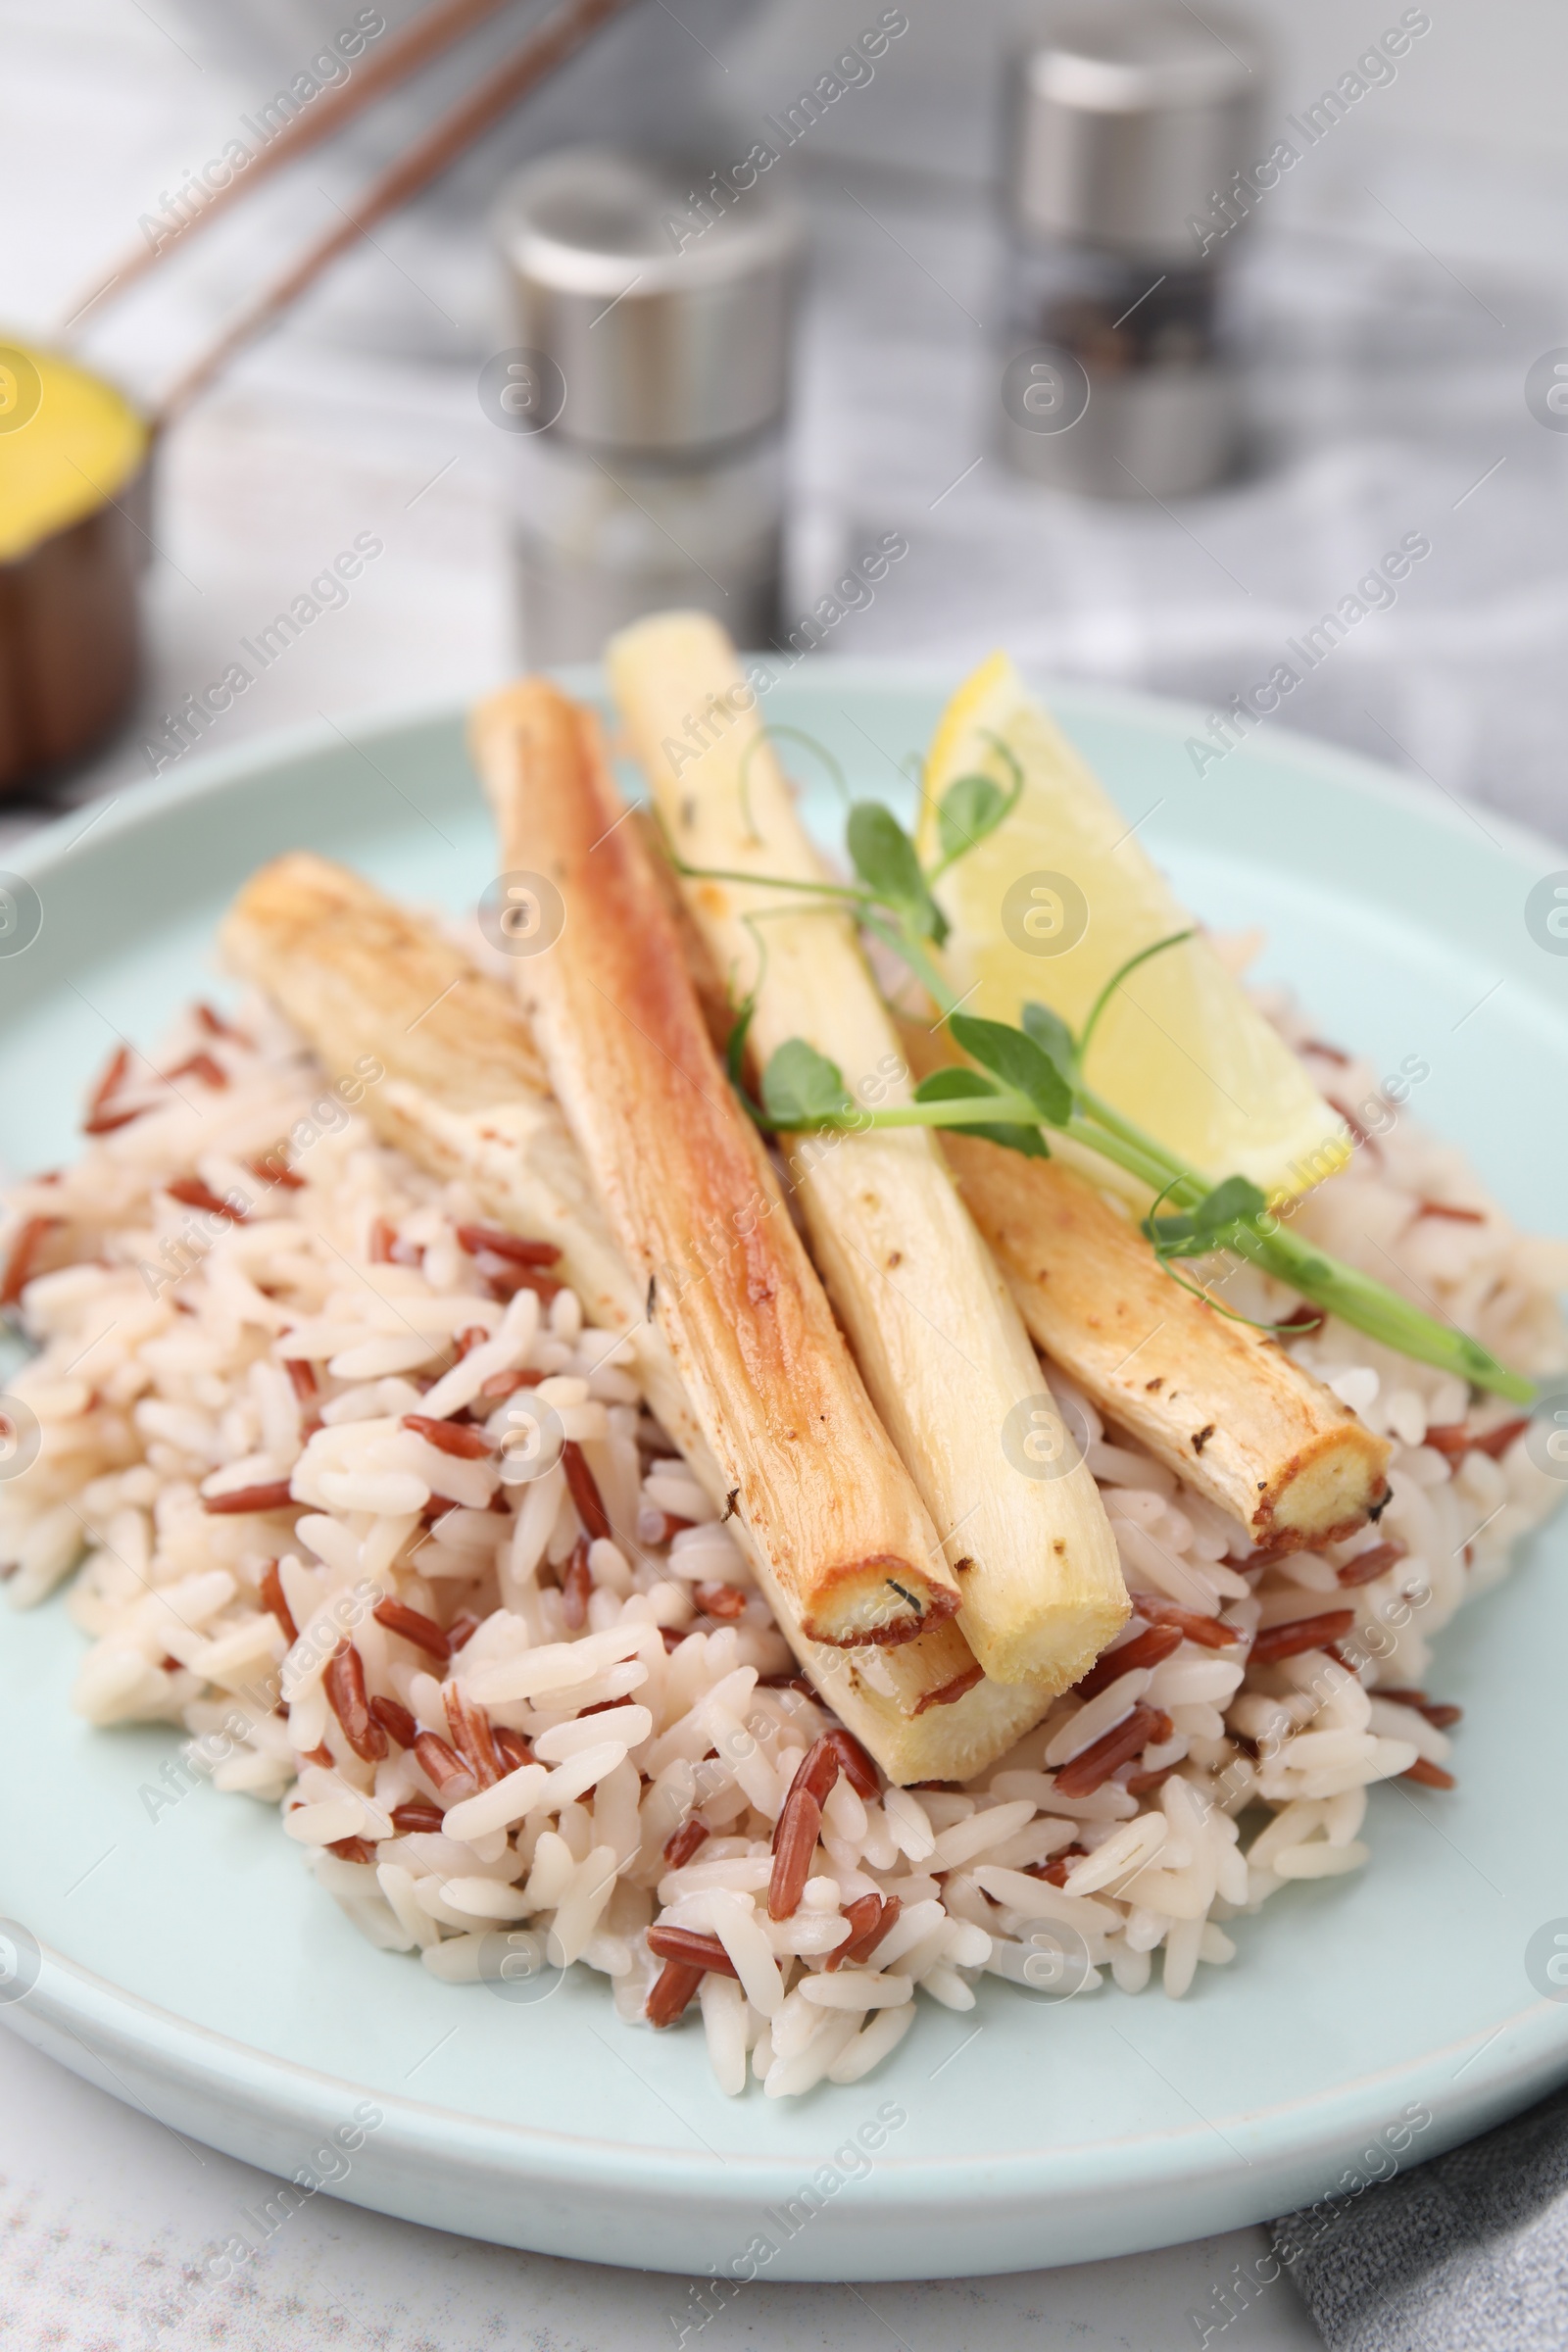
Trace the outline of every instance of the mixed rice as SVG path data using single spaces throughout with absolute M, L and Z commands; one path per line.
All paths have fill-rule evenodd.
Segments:
M 1392 1498 L 1376 1523 L 1329 1549 L 1271 1560 L 1047 1369 L 1104 1496 L 1136 1612 L 1116 1645 L 1005 1757 L 967 1786 L 893 1789 L 802 1680 L 736 1542 L 642 1402 L 624 1343 L 590 1328 L 546 1250 L 486 1227 L 473 1200 L 376 1143 L 356 1107 L 377 1065 L 334 1088 L 270 1010 L 254 1002 L 230 1021 L 198 1006 L 151 1064 L 119 1054 L 93 1097 L 83 1156 L 60 1173 L 11 1186 L 0 1235 L 0 1294 L 38 1350 L 10 1383 L 11 1471 L 0 1487 L 0 1572 L 14 1605 L 35 1604 L 74 1572 L 68 1608 L 89 1642 L 74 1702 L 92 1723 L 168 1722 L 192 1736 L 187 1757 L 219 1787 L 274 1806 L 316 1879 L 370 1941 L 456 1984 L 581 1965 L 605 1977 L 622 2020 L 669 2026 L 696 2001 L 719 2087 L 785 2096 L 866 2075 L 913 2025 L 917 1994 L 963 2011 L 985 1973 L 1049 1995 L 1149 1984 L 1156 1950 L 1167 1995 L 1236 1953 L 1225 1924 L 1298 1881 L 1360 1868 L 1369 1785 L 1396 1775 L 1448 1787 L 1453 1710 L 1424 1693 L 1433 1638 L 1558 1496 L 1526 1452 L 1518 1415 L 1333 1323 L 1302 1322 L 1293 1352 L 1393 1444 Z M 1368 1271 L 1401 1276 L 1506 1360 L 1534 1372 L 1562 1363 L 1560 1249 L 1517 1234 L 1453 1151 L 1425 1135 L 1371 1069 L 1314 1042 L 1289 1004 L 1269 1007 L 1358 1139 L 1350 1164 L 1299 1207 L 1300 1227 Z M 1242 1268 L 1221 1295 L 1244 1312 L 1282 1314 L 1292 1301 Z

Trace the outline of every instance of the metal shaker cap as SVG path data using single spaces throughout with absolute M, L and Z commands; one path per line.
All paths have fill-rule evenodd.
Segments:
M 507 183 L 495 208 L 495 230 L 508 268 L 518 344 L 546 355 L 564 378 L 564 396 L 557 431 L 575 443 L 671 457 L 738 440 L 778 419 L 787 400 L 791 319 L 803 239 L 798 215 L 756 185 L 738 192 L 690 161 L 589 148 L 563 149 L 526 168 Z
M 1210 194 L 1248 165 L 1267 59 L 1252 26 L 1205 7 L 1202 18 L 1165 0 L 1104 0 L 1093 13 L 1072 17 L 1017 54 L 1010 78 L 1012 110 L 1008 197 L 1016 223 L 1023 233 L 1096 245 L 1155 258 L 1193 258 L 1191 215 L 1206 211 Z

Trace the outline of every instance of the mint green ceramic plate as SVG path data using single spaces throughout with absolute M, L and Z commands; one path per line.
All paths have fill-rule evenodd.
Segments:
M 1480 2130 L 1568 2076 L 1568 2010 L 1532 1987 L 1525 1949 L 1544 1925 L 1568 1925 L 1568 1722 L 1560 1698 L 1568 1627 L 1568 1528 L 1552 1529 L 1443 1640 L 1439 1685 L 1465 1706 L 1455 1794 L 1382 1788 L 1371 1798 L 1366 1874 L 1291 1890 L 1238 1928 L 1239 1958 L 1179 2003 L 1105 1991 L 1058 2006 L 987 1981 L 970 2016 L 932 2009 L 877 2077 L 793 2104 L 718 2095 L 696 2034 L 628 2032 L 594 1980 L 519 2007 L 373 1951 L 313 1886 L 268 1812 L 200 1788 L 152 1821 L 137 1791 L 176 1749 L 169 1732 L 91 1732 L 66 1704 L 81 1642 L 59 1604 L 0 1622 L 0 1906 L 43 1946 L 38 1979 L 0 2018 L 69 2065 L 190 2135 L 289 2176 L 368 2097 L 382 2117 L 335 2185 L 348 2199 L 472 2235 L 619 2264 L 804 2280 L 982 2273 L 1120 2253 L 1237 2226 L 1323 2194 L 1414 2103 L 1431 2113 L 1406 2161 Z M 1323 1023 L 1391 1070 L 1411 1054 L 1431 1062 L 1419 1114 L 1462 1143 L 1524 1225 L 1563 1227 L 1568 963 L 1530 936 L 1526 895 L 1568 856 L 1410 790 L 1386 773 L 1278 732 L 1196 778 L 1183 747 L 1194 717 L 1164 706 L 1062 692 L 1056 707 L 1188 901 L 1215 925 L 1268 927 L 1267 972 L 1293 981 Z M 453 712 L 312 728 L 199 762 L 124 798 L 84 835 L 75 816 L 18 857 L 42 897 L 43 930 L 26 952 L 0 959 L 0 1149 L 14 1171 L 53 1164 L 73 1150 L 83 1088 L 120 1030 L 145 1038 L 209 976 L 214 921 L 258 861 L 300 844 L 351 861 L 392 890 L 465 908 L 494 872 L 489 834 Z M 897 762 L 927 739 L 947 683 L 833 663 L 777 685 L 768 711 L 830 745 L 859 791 L 900 791 Z

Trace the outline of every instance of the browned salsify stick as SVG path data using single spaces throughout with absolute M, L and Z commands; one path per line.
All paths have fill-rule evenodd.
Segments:
M 966 1204 L 997 1258 L 1039 1348 L 1082 1386 L 1098 1408 L 1275 1554 L 1345 1539 L 1359 1529 L 1385 1494 L 1389 1445 L 1289 1356 L 1271 1334 L 1220 1314 L 1172 1281 L 1138 1225 L 1061 1159 L 1032 1160 L 976 1138 L 950 1132 L 941 1140 Z M 901 1038 L 915 1074 L 926 1077 L 953 1059 L 951 1048 L 919 1022 L 902 1023 Z
M 542 952 L 516 961 L 516 978 L 558 1099 L 593 1178 L 612 1229 L 665 1337 L 704 1435 L 735 1497 L 736 1514 L 811 1639 L 836 1645 L 899 1645 L 956 1614 L 961 1595 L 930 1518 L 870 1401 L 760 1144 L 728 1087 L 640 839 L 628 825 L 595 719 L 543 679 L 527 679 L 479 706 L 472 723 L 472 746 L 498 819 L 503 870 L 537 869 L 558 895 L 563 919 Z
M 165 395 L 154 420 L 155 433 L 170 425 L 239 351 L 277 321 L 332 262 L 449 169 L 515 104 L 578 50 L 603 23 L 627 9 L 632 0 L 565 0 L 511 56 L 497 63 L 476 88 L 441 117 L 419 140 L 370 184 L 333 229 L 305 251 L 273 283 L 244 306 L 229 325 Z
M 566 1272 L 591 1323 L 631 1339 L 645 1392 L 698 1480 L 722 1511 L 732 1481 L 710 1457 L 662 1333 L 646 1322 L 647 1288 L 614 1248 L 576 1148 L 553 1100 L 521 1008 L 508 984 L 480 972 L 445 936 L 344 869 L 297 853 L 252 876 L 223 925 L 223 946 L 240 972 L 261 986 L 307 1037 L 334 1075 L 347 1074 L 375 1131 L 443 1181 L 458 1177 L 474 1192 L 487 1225 L 558 1237 Z M 861 1795 L 876 1792 L 878 1766 L 895 1783 L 964 1780 L 1001 1756 L 1048 1710 L 1049 1693 L 985 1681 L 954 1619 L 877 1656 L 873 1683 L 853 1650 L 819 1647 L 803 1631 L 801 1615 L 754 1546 L 756 1576 L 802 1666 L 864 1748 Z M 302 1358 L 290 1365 L 307 1410 L 317 1400 L 314 1377 Z M 453 1349 L 459 1357 L 490 1336 L 483 1325 L 458 1333 Z M 466 1610 L 447 1628 L 454 1652 L 476 1623 Z M 486 1395 L 544 1375 L 502 1375 Z M 667 1650 L 687 1637 L 665 1628 Z

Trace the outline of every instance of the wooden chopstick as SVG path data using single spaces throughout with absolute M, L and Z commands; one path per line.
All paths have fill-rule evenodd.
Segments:
M 174 246 L 283 167 L 325 141 L 367 108 L 502 11 L 514 0 L 431 0 L 431 4 L 394 33 L 385 46 L 354 71 L 352 77 L 301 110 L 222 189 L 211 191 L 201 210 L 169 231 L 155 246 L 144 243 L 122 254 L 114 268 L 69 313 L 61 330 L 61 339 L 79 326 L 113 293 L 117 298 L 165 258 Z
M 166 429 L 243 347 L 273 325 L 341 253 L 442 174 L 508 111 L 579 49 L 604 23 L 632 6 L 634 0 L 566 0 L 510 57 L 497 64 L 479 87 L 461 100 L 371 184 L 338 225 L 304 252 L 272 284 L 253 299 L 167 393 L 152 421 L 155 433 Z

